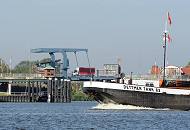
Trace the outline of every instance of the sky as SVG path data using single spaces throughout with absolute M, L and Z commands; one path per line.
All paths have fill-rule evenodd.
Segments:
M 0 0 L 0 57 L 13 67 L 21 61 L 26 60 L 33 60 L 42 59 L 50 56 L 47 54 L 34 54 L 30 53 L 30 49 L 39 48 L 87 48 L 89 51 L 89 56 L 91 65 L 99 69 L 103 68 L 103 64 L 111 63 L 109 64 L 117 63 L 117 58 L 121 59 L 122 70 L 126 73 L 134 72 L 139 74 L 148 73 L 152 65 L 156 64 L 159 66 L 163 66 L 163 42 L 162 37 L 164 29 L 167 11 L 170 12 L 172 19 L 172 25 L 170 28 L 170 32 L 172 39 L 172 43 L 167 44 L 167 65 L 185 66 L 190 60 L 189 56 L 190 42 L 189 36 L 190 32 L 189 28 L 190 18 L 189 0 L 156 0 Z M 81 52 L 78 56 L 79 65 L 83 66 L 87 65 L 86 55 Z M 73 54 L 68 54 L 71 68 L 76 66 L 75 58 Z M 61 58 L 60 54 L 56 54 L 56 58 Z

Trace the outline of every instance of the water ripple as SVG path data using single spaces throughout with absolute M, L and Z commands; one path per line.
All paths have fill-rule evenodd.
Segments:
M 141 110 L 113 109 L 109 110 L 93 109 L 98 104 L 95 102 L 74 102 L 70 103 L 63 104 L 55 103 L 50 104 L 44 103 L 4 103 L 0 104 L 0 118 L 1 116 L 0 125 L 0 130 L 62 130 L 66 129 L 71 130 L 100 130 L 98 129 L 107 130 L 115 130 L 120 129 L 124 130 L 140 129 L 140 130 L 153 129 L 157 130 L 164 129 L 179 129 L 183 130 L 190 129 L 190 112 L 186 111 L 173 111 L 169 110 L 165 111 L 159 110 Z

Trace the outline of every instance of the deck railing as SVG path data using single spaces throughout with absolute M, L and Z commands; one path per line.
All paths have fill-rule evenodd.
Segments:
M 147 75 L 144 74 L 142 75 L 133 75 L 132 74 L 132 79 L 136 79 L 151 80 L 156 80 L 163 79 L 163 75 L 157 75 L 145 74 Z M 164 79 L 169 80 L 183 80 L 190 81 L 190 76 L 179 75 L 175 75 L 173 76 L 166 76 L 166 78 Z M 130 75 L 125 75 L 125 78 L 128 79 L 131 77 Z

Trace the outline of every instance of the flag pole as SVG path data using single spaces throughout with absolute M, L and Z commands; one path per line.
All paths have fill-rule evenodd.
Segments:
M 167 35 L 167 31 L 165 29 L 164 36 L 164 47 L 163 45 L 164 51 L 164 66 L 163 79 L 164 83 L 165 83 L 166 71 L 165 72 L 166 68 L 165 70 L 166 66 L 166 44 L 167 46 L 166 42 L 167 38 L 166 40 Z M 164 85 L 165 85 L 166 84 L 164 84 Z
M 164 35 L 164 46 L 163 44 L 164 52 L 164 60 L 163 65 L 164 63 L 163 68 L 164 66 L 163 71 L 163 82 L 165 87 L 166 72 L 166 55 L 167 43 L 166 45 L 167 41 L 167 22 L 168 18 L 166 18 L 165 26 Z M 168 14 L 167 13 L 167 15 L 168 15 Z

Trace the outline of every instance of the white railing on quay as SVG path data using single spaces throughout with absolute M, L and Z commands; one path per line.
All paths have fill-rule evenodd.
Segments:
M 21 73 L 0 73 L 0 79 L 37 79 L 41 78 L 39 79 L 44 79 L 44 76 L 41 74 L 35 74 Z

